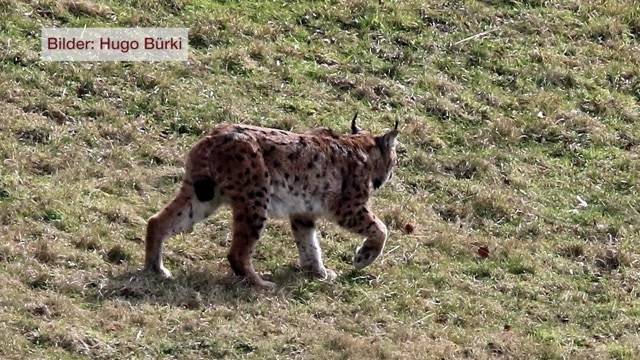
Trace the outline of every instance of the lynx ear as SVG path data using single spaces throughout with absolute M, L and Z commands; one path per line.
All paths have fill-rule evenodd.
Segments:
M 354 116 L 351 123 L 351 134 L 357 134 L 362 130 L 356 125 L 356 121 L 358 114 L 358 113 L 357 111 L 354 115 Z
M 396 139 L 399 133 L 398 128 L 398 121 L 396 120 L 394 128 L 389 131 L 383 135 L 376 137 L 376 144 L 380 147 L 381 151 L 386 152 L 388 151 L 396 145 Z

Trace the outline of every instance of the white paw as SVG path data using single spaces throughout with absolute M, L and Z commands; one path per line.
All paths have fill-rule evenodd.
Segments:
M 323 267 L 319 269 L 311 264 L 307 266 L 302 266 L 299 268 L 307 274 L 307 275 L 319 280 L 331 282 L 337 278 L 336 272 L 330 269 Z
M 325 275 L 323 279 L 321 280 L 325 281 L 330 282 L 334 281 L 337 277 L 337 273 L 333 270 L 327 268 L 326 270 L 325 268 Z
M 254 283 L 257 287 L 267 290 L 272 290 L 276 288 L 276 284 L 274 282 L 263 280 L 261 280 Z
M 162 265 L 158 265 L 160 266 L 148 266 L 143 270 L 154 274 L 155 274 L 162 278 L 167 279 L 171 278 L 172 276 L 171 272 L 166 268 Z

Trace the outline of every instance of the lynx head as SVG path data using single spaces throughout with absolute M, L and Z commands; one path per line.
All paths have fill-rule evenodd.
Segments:
M 372 167 L 372 175 L 371 179 L 373 188 L 378 189 L 392 177 L 394 168 L 397 164 L 396 143 L 396 139 L 399 133 L 398 128 L 398 121 L 396 120 L 394 128 L 381 135 L 376 136 L 367 134 L 365 135 L 373 138 L 374 145 L 369 152 L 369 156 Z M 351 135 L 357 135 L 363 133 L 356 123 L 357 112 L 352 119 L 351 128 Z

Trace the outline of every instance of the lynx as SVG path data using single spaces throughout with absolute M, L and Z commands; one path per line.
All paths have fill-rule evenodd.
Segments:
M 386 226 L 370 209 L 368 201 L 374 190 L 379 188 L 391 178 L 397 161 L 396 152 L 397 122 L 392 130 L 378 136 L 360 130 L 356 124 L 357 113 L 351 123 L 351 134 L 339 135 L 329 129 L 323 128 L 301 133 L 244 125 L 223 124 L 215 127 L 211 132 L 192 147 L 186 159 L 185 174 L 180 190 L 170 203 L 147 221 L 145 269 L 170 278 L 170 273 L 163 265 L 161 252 L 164 240 L 175 234 L 191 230 L 194 224 L 206 218 L 222 205 L 230 205 L 233 216 L 232 242 L 227 258 L 234 273 L 261 287 L 274 287 L 273 283 L 265 280 L 256 272 L 252 264 L 252 253 L 268 218 L 288 217 L 299 254 L 299 263 L 302 269 L 318 279 L 332 280 L 337 274 L 323 265 L 320 243 L 316 231 L 316 221 L 321 218 L 327 219 L 354 233 L 364 237 L 366 241 L 355 251 L 354 266 L 359 269 L 369 265 L 382 253 L 387 236 Z

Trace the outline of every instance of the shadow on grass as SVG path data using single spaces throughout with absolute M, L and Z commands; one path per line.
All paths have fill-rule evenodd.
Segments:
M 342 274 L 334 282 L 326 282 L 312 279 L 293 265 L 286 265 L 275 270 L 273 274 L 265 274 L 264 278 L 277 283 L 276 289 L 266 290 L 251 286 L 242 278 L 235 276 L 228 270 L 206 269 L 208 268 L 175 270 L 171 279 L 165 279 L 153 274 L 136 269 L 128 269 L 118 274 L 92 282 L 85 293 L 88 301 L 97 305 L 104 301 L 118 299 L 134 304 L 144 303 L 174 306 L 192 309 L 197 309 L 218 304 L 236 304 L 249 303 L 264 297 L 280 296 L 292 299 L 304 300 L 322 293 L 332 293 L 336 287 L 359 285 L 370 280 L 369 276 L 360 272 L 352 271 Z
M 91 302 L 98 303 L 108 300 L 115 299 L 125 300 L 131 303 L 145 303 L 176 306 L 188 308 L 198 308 L 204 305 L 243 301 L 242 299 L 251 300 L 251 288 L 245 285 L 241 279 L 232 275 L 204 269 L 187 269 L 180 271 L 174 271 L 171 279 L 165 279 L 155 274 L 135 269 L 128 269 L 111 277 L 105 278 L 95 282 L 91 290 L 86 294 Z

